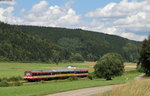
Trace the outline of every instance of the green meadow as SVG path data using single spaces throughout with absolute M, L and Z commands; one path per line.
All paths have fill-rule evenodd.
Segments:
M 68 65 L 72 65 L 77 67 L 79 69 L 89 69 L 91 73 L 93 70 L 93 65 L 94 67 L 95 63 L 87 63 L 89 62 L 83 63 L 70 63 L 72 64 L 68 63 L 60 63 L 59 65 L 53 64 L 41 63 L 43 64 L 39 63 L 9 63 L 3 62 L 5 63 L 0 63 L 0 74 L 1 78 L 4 77 L 20 76 L 23 76 L 24 72 L 24 71 L 29 70 L 44 70 L 59 69 L 66 69 Z
M 102 86 L 117 84 L 124 83 L 131 81 L 137 76 L 142 73 L 135 72 L 135 68 L 129 66 L 135 66 L 135 64 L 134 63 L 128 64 L 130 63 L 124 63 L 129 67 L 125 67 L 126 72 L 121 76 L 113 78 L 113 80 L 109 81 L 104 80 L 106 79 L 97 79 L 89 80 L 88 78 L 84 78 L 77 80 L 73 81 L 67 80 L 69 79 L 61 80 L 44 81 L 31 83 L 24 84 L 21 86 L 2 87 L 0 87 L 0 96 L 41 96 L 47 94 L 55 93 L 64 91 L 78 89 L 91 87 Z M 58 65 L 54 64 L 28 63 L 9 63 L 3 62 L 5 63 L 0 63 L 0 74 L 1 78 L 6 77 L 18 76 L 22 76 L 23 78 L 23 74 L 25 70 L 41 70 L 60 69 L 66 69 L 68 65 L 72 65 L 77 67 L 79 69 L 89 69 L 91 73 L 92 72 L 94 71 L 93 66 L 96 64 L 94 63 L 87 62 L 83 63 L 61 63 Z

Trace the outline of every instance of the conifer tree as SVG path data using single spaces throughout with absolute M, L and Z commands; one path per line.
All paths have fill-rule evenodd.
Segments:
M 150 76 L 150 35 L 147 40 L 146 38 L 143 42 L 142 48 L 140 53 L 140 57 L 138 65 L 141 65 L 141 67 L 146 74 L 146 75 Z

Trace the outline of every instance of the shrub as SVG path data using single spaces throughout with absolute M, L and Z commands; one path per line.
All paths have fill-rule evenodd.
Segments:
M 17 81 L 22 80 L 24 79 L 20 76 L 14 77 L 14 76 L 10 78 L 9 77 L 9 81 Z
M 93 76 L 92 75 L 88 75 L 88 78 L 91 80 L 93 80 Z
M 94 72 L 93 73 L 89 73 L 88 77 L 87 75 L 88 79 L 93 80 L 95 77 L 96 79 L 96 76 Z
M 0 87 L 4 87 L 13 86 L 20 86 L 24 84 L 18 81 L 23 79 L 21 78 L 23 77 L 18 76 L 17 77 L 5 78 L 0 78 Z
M 71 81 L 78 80 L 78 77 L 69 77 L 68 79 Z
M 8 87 L 9 85 L 8 81 L 4 80 L 0 82 L 0 87 Z
M 95 72 L 97 76 L 98 77 L 102 77 L 106 79 L 107 80 L 111 80 L 112 78 L 113 77 L 118 76 L 123 74 L 124 70 L 123 60 L 121 56 L 122 55 L 120 55 L 116 53 L 110 53 L 106 54 L 98 60 L 97 64 L 94 66 Z
M 15 86 L 20 86 L 24 84 L 22 83 L 17 81 L 17 82 L 14 83 Z
M 1 77 L 0 79 L 0 83 L 2 81 Z
M 2 81 L 9 81 L 9 79 L 5 77 L 0 80 Z

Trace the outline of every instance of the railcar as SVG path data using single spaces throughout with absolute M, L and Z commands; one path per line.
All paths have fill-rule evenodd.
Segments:
M 46 80 L 54 79 L 59 78 L 57 79 L 61 78 L 76 77 L 84 77 L 88 76 L 88 70 L 86 69 L 65 69 L 61 70 L 39 70 L 25 71 L 24 74 L 24 79 L 30 81 Z

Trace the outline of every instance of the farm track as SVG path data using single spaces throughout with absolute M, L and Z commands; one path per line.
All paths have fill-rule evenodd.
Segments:
M 47 96 L 89 96 L 95 94 L 101 93 L 114 89 L 112 88 L 120 87 L 125 85 L 127 84 L 120 84 L 116 85 L 113 85 L 105 86 L 90 88 L 81 89 L 70 91 L 64 92 L 52 94 L 46 95 Z M 134 80 L 139 80 L 145 75 L 143 74 L 141 75 L 137 76 L 139 77 L 134 78 Z

